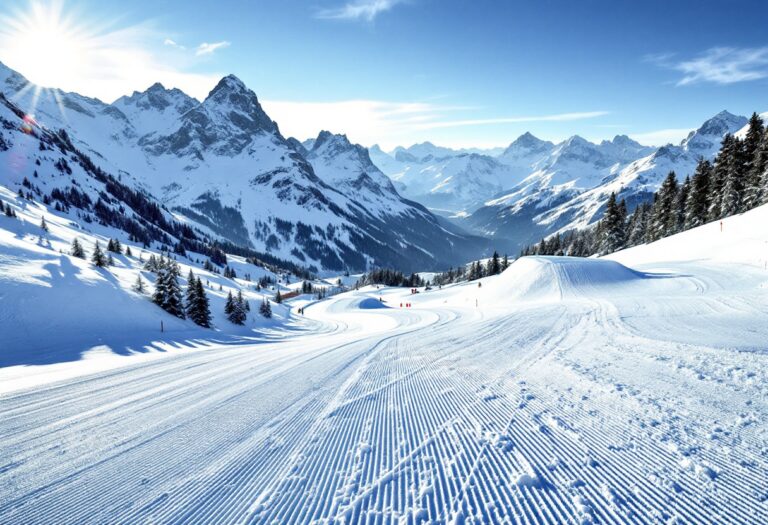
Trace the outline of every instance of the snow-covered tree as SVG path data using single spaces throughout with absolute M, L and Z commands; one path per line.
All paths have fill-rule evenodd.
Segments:
M 234 298 L 230 291 L 225 308 L 225 312 L 229 321 L 237 325 L 243 325 L 247 319 L 246 304 L 241 291 L 238 291 L 238 295 Z
M 211 315 L 209 301 L 207 297 L 201 280 L 193 275 L 191 269 L 187 280 L 186 311 L 189 318 L 198 325 L 208 328 L 210 327 Z
M 676 209 L 675 205 L 677 200 L 678 186 L 676 176 L 674 172 L 670 172 L 665 179 L 657 193 L 657 196 L 653 206 L 651 220 L 649 224 L 649 240 L 654 241 L 672 234 L 676 233 L 677 217 Z
M 86 255 L 85 251 L 81 244 L 77 238 L 75 238 L 72 243 L 71 248 L 71 255 L 78 258 L 85 259 Z
M 141 277 L 141 274 L 137 274 L 137 278 L 134 285 L 133 286 L 133 290 L 138 293 L 140 294 L 144 294 L 146 289 L 143 281 Z
M 494 251 L 491 258 L 489 259 L 487 264 L 486 275 L 496 275 L 501 272 L 501 264 L 499 255 L 497 251 Z
M 158 269 L 155 287 L 155 291 L 153 295 L 153 302 L 165 310 L 172 315 L 184 319 L 185 315 L 183 305 L 181 289 L 178 280 L 179 270 L 177 262 L 170 260 L 163 260 Z
M 107 266 L 108 262 L 107 258 L 102 250 L 101 251 L 100 242 L 96 241 L 93 253 L 91 259 L 94 265 L 101 268 Z
M 612 253 L 622 248 L 626 241 L 626 234 L 623 213 L 616 199 L 616 194 L 612 192 L 609 197 L 601 224 L 600 253 L 605 254 Z
M 712 164 L 707 160 L 701 159 L 697 166 L 691 182 L 690 192 L 686 201 L 684 228 L 689 229 L 699 226 L 707 222 L 709 213 L 710 184 L 713 168 Z
M 269 301 L 265 296 L 259 308 L 259 311 L 262 316 L 266 318 L 270 318 L 272 317 L 272 313 L 271 306 Z
M 723 184 L 720 208 L 721 217 L 726 217 L 743 211 L 744 204 L 743 197 L 744 199 L 745 180 L 744 173 L 745 169 L 744 162 L 744 151 L 743 142 L 736 138 L 732 138 L 731 148 L 723 152 L 725 156 L 723 160 L 725 163 L 725 178 Z

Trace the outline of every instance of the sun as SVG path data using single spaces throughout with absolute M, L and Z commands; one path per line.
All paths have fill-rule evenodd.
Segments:
M 16 70 L 23 71 L 25 76 L 32 82 L 42 87 L 65 87 L 75 84 L 83 74 L 86 67 L 89 54 L 94 50 L 95 38 L 76 25 L 71 17 L 65 16 L 62 1 L 54 1 L 45 3 L 34 1 L 28 4 L 28 10 L 3 17 L 2 23 L 4 27 L 0 30 L 4 55 L 0 59 Z

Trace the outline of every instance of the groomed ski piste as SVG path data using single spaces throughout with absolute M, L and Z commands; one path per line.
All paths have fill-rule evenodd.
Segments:
M 27 370 L 37 378 L 34 387 L 6 388 L 0 399 L 0 522 L 9 524 L 158 523 L 608 523 L 768 523 L 768 206 L 599 260 L 532 256 L 515 262 L 500 276 L 411 294 L 409 290 L 369 287 L 305 305 L 305 315 L 290 317 L 297 328 L 275 339 L 168 352 L 150 360 L 139 355 L 119 356 L 123 363 L 95 372 L 81 361 L 12 368 L 16 378 Z M 48 366 L 67 367 L 66 379 L 39 373 Z

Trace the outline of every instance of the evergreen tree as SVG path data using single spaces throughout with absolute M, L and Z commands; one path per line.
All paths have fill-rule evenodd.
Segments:
M 749 208 L 752 208 L 764 203 L 768 203 L 768 128 L 764 130 L 759 146 L 755 152 L 748 174 L 749 188 L 746 196 Z
M 198 325 L 206 328 L 210 328 L 211 315 L 210 310 L 210 305 L 204 289 L 203 284 L 200 278 L 196 279 L 193 275 L 188 279 L 187 298 L 187 314 L 190 319 Z
M 102 250 L 98 241 L 96 241 L 93 254 L 92 255 L 92 261 L 95 266 L 102 268 L 108 265 L 108 261 Z
M 628 225 L 627 246 L 637 246 L 643 244 L 646 238 L 648 226 L 648 221 L 651 211 L 651 207 L 649 203 L 643 203 L 636 208 L 631 217 Z
M 494 251 L 492 257 L 488 260 L 486 272 L 486 275 L 496 275 L 501 272 L 501 265 L 499 255 L 497 251 Z
M 626 235 L 624 221 L 622 214 L 621 208 L 616 200 L 616 194 L 612 192 L 609 197 L 601 224 L 600 253 L 605 254 L 612 253 L 622 248 L 626 241 Z
M 652 215 L 648 230 L 650 241 L 654 241 L 669 235 L 676 233 L 677 215 L 675 206 L 677 198 L 678 186 L 676 176 L 674 172 L 670 172 L 662 184 L 657 193 L 652 212 Z
M 112 266 L 114 265 L 114 261 L 113 257 L 110 252 L 108 255 L 107 253 L 107 266 Z
M 129 257 L 132 257 L 132 252 L 130 248 L 130 246 L 126 245 L 125 250 L 125 255 Z
M 158 266 L 155 290 L 153 297 L 153 302 L 172 315 L 184 319 L 185 315 L 183 306 L 182 293 L 178 280 L 179 272 L 179 268 L 176 262 L 169 259 L 170 260 L 164 260 Z
M 191 269 L 190 269 L 188 273 L 187 280 L 187 285 L 185 301 L 187 317 L 194 320 L 193 316 L 197 303 L 197 296 L 196 279 Z
M 225 308 L 224 309 L 225 315 L 229 318 L 234 310 L 235 306 L 233 297 L 231 291 L 229 291 L 225 304 Z
M 676 219 L 675 228 L 675 232 L 679 232 L 684 230 L 686 211 L 687 201 L 690 191 L 691 185 L 691 181 L 689 177 L 686 177 L 678 192 L 675 203 Z
M 122 249 L 122 247 L 118 239 L 110 239 L 107 246 L 107 251 L 114 253 L 121 253 Z
M 49 229 L 44 216 L 43 215 L 41 222 L 40 227 L 43 231 L 48 232 L 49 232 Z
M 82 246 L 77 238 L 75 238 L 72 243 L 71 250 L 71 255 L 78 258 L 84 259 L 86 258 L 86 254 Z
M 509 266 L 510 264 L 509 259 L 507 254 L 505 254 L 503 258 L 501 270 L 502 272 L 506 270 Z
M 727 134 L 722 141 L 721 148 L 715 160 L 714 167 L 710 183 L 708 203 L 709 201 L 709 214 L 708 219 L 711 221 L 721 219 L 723 216 L 722 211 L 723 193 L 725 182 L 728 177 L 729 165 L 734 146 L 734 138 L 731 134 Z
M 743 211 L 744 203 L 743 199 L 745 186 L 744 185 L 745 180 L 744 173 L 745 169 L 744 162 L 744 146 L 741 140 L 734 138 L 732 141 L 730 150 L 727 150 L 725 159 L 726 167 L 726 176 L 723 184 L 721 204 L 721 216 L 726 217 Z
M 138 293 L 143 294 L 145 293 L 145 286 L 140 274 L 141 273 L 137 274 L 137 279 L 133 287 L 133 290 Z
M 158 272 L 161 266 L 159 261 L 157 257 L 153 254 L 151 254 L 144 266 L 144 270 L 150 271 L 156 273 Z
M 690 192 L 686 201 L 685 212 L 684 228 L 689 229 L 699 226 L 707 222 L 709 213 L 710 182 L 713 170 L 712 164 L 707 160 L 701 159 L 698 164 L 691 182 Z
M 282 296 L 280 290 L 278 289 L 276 293 L 274 301 L 278 304 L 281 304 L 282 302 Z
M 234 324 L 239 325 L 245 324 L 247 317 L 245 301 L 240 290 L 239 289 L 237 297 L 233 298 L 231 305 L 231 311 L 227 314 L 228 320 Z
M 266 318 L 270 318 L 272 317 L 272 313 L 271 306 L 267 298 L 265 297 L 262 302 L 260 306 L 259 311 L 262 316 Z

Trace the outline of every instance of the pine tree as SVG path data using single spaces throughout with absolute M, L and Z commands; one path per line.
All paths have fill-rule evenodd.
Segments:
M 744 203 L 743 199 L 745 178 L 744 175 L 745 168 L 744 163 L 744 143 L 740 140 L 734 137 L 730 151 L 726 152 L 727 156 L 725 160 L 726 164 L 726 176 L 723 184 L 721 206 L 721 216 L 726 217 L 743 211 Z
M 194 320 L 194 315 L 195 309 L 197 305 L 197 295 L 196 279 L 191 269 L 190 268 L 187 278 L 187 285 L 185 302 L 186 306 L 186 313 L 189 318 Z
M 177 263 L 171 260 L 163 260 L 158 269 L 156 281 L 155 292 L 153 295 L 153 301 L 170 314 L 183 319 L 185 318 L 181 289 L 178 281 L 179 269 Z
M 125 250 L 125 255 L 129 257 L 132 257 L 132 252 L 130 248 L 130 246 L 126 245 Z
M 629 223 L 628 227 L 627 246 L 637 246 L 643 244 L 646 238 L 648 227 L 648 221 L 651 211 L 651 207 L 650 203 L 643 203 L 636 208 L 631 217 Z
M 677 198 L 678 186 L 676 176 L 674 172 L 670 172 L 658 190 L 656 199 L 653 206 L 652 215 L 648 230 L 649 234 L 649 240 L 654 241 L 672 234 L 676 233 L 677 217 L 675 206 Z
M 41 222 L 40 227 L 43 231 L 48 232 L 49 232 L 49 229 L 44 216 L 43 215 Z
M 278 304 L 281 304 L 282 302 L 282 296 L 279 289 L 278 289 L 276 293 L 274 301 Z
M 140 294 L 144 294 L 145 292 L 145 286 L 140 274 L 141 273 L 137 274 L 137 279 L 133 287 L 134 291 Z
M 730 159 L 734 146 L 734 138 L 731 134 L 727 134 L 722 141 L 721 148 L 715 160 L 714 167 L 710 183 L 708 203 L 709 201 L 709 213 L 708 219 L 711 221 L 721 219 L 723 216 L 722 212 L 723 192 L 729 169 Z
M 72 243 L 71 250 L 71 255 L 78 258 L 84 259 L 86 258 L 86 254 L 82 246 L 77 238 L 75 238 Z
M 231 291 L 228 300 L 228 306 L 229 304 L 229 299 L 232 299 L 229 312 L 227 315 L 228 320 L 234 324 L 239 325 L 243 325 L 247 318 L 245 307 L 245 302 L 242 296 L 242 292 L 238 291 L 238 297 L 232 298 Z M 226 313 L 226 306 L 225 311 Z
M 151 254 L 144 266 L 145 270 L 157 273 L 160 268 L 160 264 L 157 258 L 154 254 Z
M 188 279 L 187 298 L 187 313 L 189 318 L 198 325 L 206 328 L 210 328 L 211 315 L 209 302 L 204 289 L 202 282 L 200 278 L 195 279 L 190 269 L 191 278 Z
M 622 248 L 626 241 L 626 235 L 624 221 L 621 208 L 616 200 L 616 194 L 612 192 L 609 197 L 601 224 L 600 254 L 605 254 L 612 253 Z
M 486 275 L 496 275 L 501 272 L 501 265 L 498 252 L 494 250 L 492 257 L 488 261 L 487 266 Z
M 763 132 L 760 143 L 755 153 L 750 166 L 748 174 L 748 181 L 749 188 L 746 197 L 749 208 L 752 208 L 764 203 L 768 203 L 768 127 Z
M 262 316 L 266 318 L 270 318 L 272 317 L 272 313 L 271 306 L 267 298 L 265 296 L 260 306 L 259 311 Z
M 98 241 L 96 241 L 93 254 L 91 259 L 94 265 L 100 268 L 102 268 L 108 265 L 108 261 L 102 250 Z
M 225 304 L 225 308 L 224 309 L 225 314 L 229 319 L 229 317 L 232 313 L 233 312 L 235 307 L 234 304 L 234 299 L 232 295 L 231 290 L 228 294 Z
M 680 187 L 675 202 L 675 209 L 676 215 L 675 228 L 675 232 L 679 232 L 684 230 L 686 212 L 687 200 L 689 196 L 691 185 L 691 180 L 687 176 L 683 183 Z
M 505 254 L 503 258 L 501 270 L 502 272 L 506 270 L 509 266 L 510 264 L 509 259 L 507 254 Z
M 712 164 L 707 160 L 701 159 L 698 164 L 692 179 L 690 190 L 686 201 L 685 212 L 684 228 L 689 229 L 699 226 L 707 222 L 709 211 L 710 183 L 713 169 Z
M 121 243 L 116 239 L 110 239 L 107 246 L 107 251 L 115 253 L 121 253 L 122 249 Z
M 114 266 L 114 261 L 113 257 L 111 253 L 110 253 L 108 254 L 107 255 L 107 266 Z
M 242 296 L 242 290 L 238 290 L 238 293 L 236 301 L 238 306 L 242 312 L 243 320 L 244 322 L 248 314 L 246 313 L 250 311 L 250 307 L 247 300 Z

